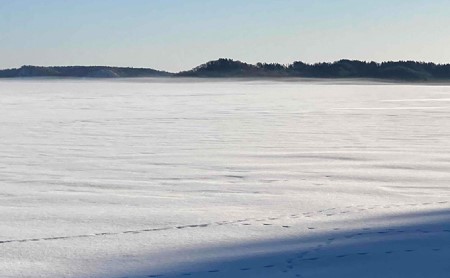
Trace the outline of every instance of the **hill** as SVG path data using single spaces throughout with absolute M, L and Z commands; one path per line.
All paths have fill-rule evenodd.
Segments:
M 162 77 L 171 76 L 172 74 L 168 72 L 155 70 L 148 68 L 113 67 L 103 66 L 54 66 L 50 67 L 30 66 L 22 66 L 22 67 L 15 69 L 0 70 L 0 78 L 27 77 L 82 77 L 105 78 L 130 77 Z

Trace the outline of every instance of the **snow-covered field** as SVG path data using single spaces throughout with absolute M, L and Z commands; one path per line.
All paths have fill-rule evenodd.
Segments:
M 312 82 L 185 80 L 44 80 L 1 80 L 0 88 L 0 277 L 112 277 L 365 277 L 450 277 L 450 86 L 432 86 L 350 82 Z

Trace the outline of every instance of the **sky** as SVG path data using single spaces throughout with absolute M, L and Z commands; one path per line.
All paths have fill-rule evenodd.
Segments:
M 450 64 L 450 0 L 375 0 L 371 1 L 351 0 L 140 0 L 0 0 L 0 68 L 18 67 L 22 65 L 98 65 L 147 67 L 170 71 L 186 70 L 208 61 L 223 57 L 235 59 L 250 63 L 263 62 L 275 62 L 287 64 L 297 60 L 310 63 L 343 59 L 353 59 L 377 61 L 394 60 L 416 60 Z

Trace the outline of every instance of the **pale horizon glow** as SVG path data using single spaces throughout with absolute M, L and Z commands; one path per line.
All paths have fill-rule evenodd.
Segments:
M 48 0 L 36 1 L 26 0 L 10 1 L 0 0 L 0 68 L 11 68 L 26 65 L 56 66 L 71 65 L 99 65 L 145 67 L 175 72 L 189 69 L 210 60 L 225 57 L 250 63 L 263 62 L 276 62 L 284 64 L 300 61 L 311 63 L 344 59 L 354 59 L 379 62 L 389 60 L 413 60 L 440 63 L 450 63 L 450 17 L 450 1 L 403 0 L 392 1 L 384 0 L 367 2 L 353 0 L 333 1 L 311 1 L 275 0 L 247 1 L 153 0 L 70 1 Z

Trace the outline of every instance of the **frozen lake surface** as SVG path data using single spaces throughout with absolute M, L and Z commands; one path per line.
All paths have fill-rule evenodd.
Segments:
M 0 277 L 218 277 L 450 277 L 450 86 L 434 86 L 337 82 L 220 81 L 208 80 L 196 81 L 144 79 L 124 80 L 1 80 L 0 88 Z

